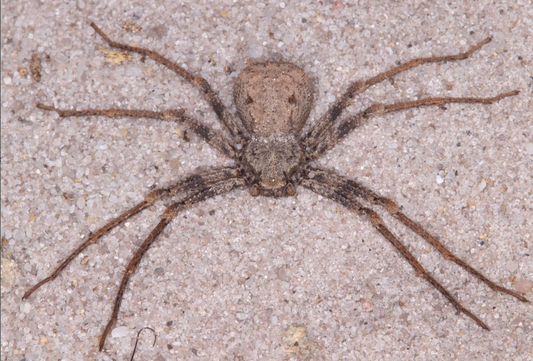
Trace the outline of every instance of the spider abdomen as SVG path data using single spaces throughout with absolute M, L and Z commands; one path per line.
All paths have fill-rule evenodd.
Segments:
M 234 97 L 237 111 L 246 129 L 251 133 L 261 137 L 297 135 L 303 127 L 309 115 L 313 102 L 313 83 L 306 73 L 299 67 L 291 63 L 270 62 L 251 64 L 241 71 L 234 86 Z

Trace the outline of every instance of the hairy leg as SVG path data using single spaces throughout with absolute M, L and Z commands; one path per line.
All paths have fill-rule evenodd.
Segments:
M 111 316 L 102 333 L 99 343 L 100 352 L 104 347 L 106 338 L 117 319 L 124 292 L 128 283 L 129 279 L 136 269 L 142 258 L 146 252 L 166 226 L 181 212 L 195 204 L 218 195 L 226 193 L 245 185 L 245 180 L 242 178 L 231 178 L 211 185 L 203 189 L 191 194 L 182 200 L 172 205 L 165 210 L 161 220 L 137 250 L 128 264 L 119 286 L 115 299 Z
M 357 81 L 351 84 L 346 92 L 338 99 L 334 103 L 329 109 L 318 121 L 314 123 L 306 133 L 301 137 L 307 147 L 314 147 L 326 131 L 334 124 L 336 120 L 342 113 L 345 108 L 348 107 L 355 95 L 362 93 L 371 86 L 398 74 L 423 64 L 441 62 L 463 60 L 467 58 L 473 53 L 492 40 L 491 38 L 488 38 L 473 46 L 466 52 L 455 55 L 419 58 L 413 59 L 390 70 L 379 74 L 376 76 L 365 81 Z
M 491 104 L 504 98 L 517 95 L 519 91 L 515 90 L 508 92 L 499 94 L 493 97 L 486 98 L 464 97 L 454 98 L 456 97 L 442 97 L 428 98 L 386 105 L 382 104 L 376 103 L 359 113 L 353 116 L 343 119 L 338 122 L 337 126 L 329 128 L 324 134 L 316 143 L 314 148 L 308 149 L 308 159 L 315 159 L 332 148 L 341 140 L 353 130 L 357 127 L 366 122 L 369 117 L 375 115 L 379 115 L 402 110 L 427 106 L 440 106 L 453 103 L 470 103 Z
M 95 24 L 91 22 L 91 27 L 111 46 L 120 49 L 140 54 L 146 56 L 163 65 L 173 71 L 191 84 L 200 89 L 224 126 L 232 136 L 236 143 L 242 144 L 247 137 L 243 129 L 242 125 L 237 122 L 223 104 L 218 96 L 213 90 L 207 81 L 202 76 L 195 76 L 181 67 L 157 53 L 157 52 L 142 48 L 119 43 L 112 40 Z
M 380 196 L 368 188 L 355 181 L 336 174 L 331 171 L 320 169 L 313 169 L 313 179 L 319 182 L 324 183 L 332 188 L 337 189 L 368 202 L 373 205 L 382 206 L 386 211 L 428 242 L 446 259 L 452 261 L 483 282 L 492 289 L 512 296 L 523 302 L 528 302 L 528 299 L 516 292 L 494 283 L 485 276 L 455 255 L 443 244 L 436 238 L 428 232 L 418 223 L 407 217 L 404 213 L 400 211 L 400 207 L 393 201 L 385 197 Z
M 397 249 L 400 253 L 410 264 L 414 268 L 417 275 L 424 278 L 436 289 L 460 312 L 466 315 L 476 322 L 481 327 L 486 330 L 490 328 L 474 314 L 470 311 L 461 305 L 459 301 L 443 286 L 432 276 L 426 270 L 416 259 L 403 243 L 385 226 L 382 219 L 376 212 L 369 208 L 365 207 L 356 200 L 353 195 L 346 191 L 315 179 L 313 178 L 302 179 L 301 185 L 323 196 L 343 205 L 349 209 L 367 218 L 375 229 Z
M 232 168 L 222 168 L 218 169 L 212 169 L 189 176 L 169 187 L 152 191 L 144 198 L 146 199 L 110 221 L 105 225 L 92 234 L 80 245 L 67 256 L 54 270 L 50 275 L 39 282 L 26 291 L 22 298 L 25 299 L 38 289 L 43 285 L 55 279 L 69 263 L 79 255 L 84 249 L 98 241 L 102 237 L 114 228 L 143 210 L 148 208 L 163 197 L 171 196 L 180 192 L 197 191 L 218 182 L 239 176 L 239 170 Z
M 184 125 L 210 145 L 224 154 L 233 159 L 237 159 L 236 151 L 233 145 L 221 134 L 195 119 L 184 115 L 182 110 L 172 110 L 161 112 L 142 110 L 112 109 L 96 109 L 74 110 L 65 110 L 38 103 L 37 108 L 58 113 L 60 117 L 74 117 L 97 116 L 104 116 L 113 118 L 122 117 L 145 118 L 157 119 L 165 121 L 173 121 Z

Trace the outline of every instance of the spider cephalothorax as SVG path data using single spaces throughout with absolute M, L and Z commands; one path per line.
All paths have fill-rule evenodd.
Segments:
M 183 210 L 209 198 L 229 192 L 237 188 L 247 188 L 253 196 L 294 196 L 299 185 L 341 204 L 349 210 L 367 218 L 375 229 L 396 248 L 415 270 L 417 274 L 425 279 L 445 297 L 459 311 L 471 318 L 481 327 L 488 330 L 488 326 L 464 306 L 431 275 L 424 268 L 401 241 L 389 230 L 373 207 L 381 208 L 433 246 L 443 257 L 456 263 L 494 290 L 508 294 L 527 303 L 526 297 L 493 282 L 452 253 L 439 241 L 419 224 L 403 214 L 395 202 L 379 195 L 356 181 L 340 175 L 331 170 L 316 167 L 309 164 L 341 141 L 344 137 L 372 116 L 417 107 L 458 103 L 473 103 L 490 104 L 506 97 L 517 95 L 518 91 L 511 91 L 487 98 L 459 97 L 435 97 L 386 105 L 377 103 L 358 113 L 340 117 L 354 97 L 371 86 L 421 64 L 465 59 L 492 39 L 485 39 L 462 54 L 414 59 L 367 80 L 354 82 L 323 116 L 303 130 L 313 105 L 313 85 L 306 73 L 298 66 L 285 62 L 268 62 L 250 65 L 240 72 L 234 88 L 234 99 L 240 121 L 229 112 L 204 78 L 192 74 L 153 51 L 113 41 L 95 25 L 91 24 L 95 31 L 111 46 L 148 57 L 165 66 L 201 90 L 222 123 L 227 135 L 217 132 L 196 119 L 186 116 L 183 110 L 155 111 L 118 109 L 64 110 L 38 103 L 38 108 L 56 112 L 62 117 L 74 116 L 143 117 L 177 122 L 187 127 L 199 137 L 234 161 L 234 166 L 207 169 L 180 179 L 168 187 L 156 189 L 148 194 L 144 201 L 132 207 L 93 233 L 77 248 L 46 278 L 27 290 L 22 298 L 27 298 L 42 285 L 56 278 L 65 267 L 88 246 L 95 243 L 109 231 L 160 200 L 180 199 L 166 208 L 160 220 L 132 257 L 120 282 L 110 318 L 101 335 L 99 349 L 103 348 L 106 338 L 117 319 L 123 295 L 130 277 L 137 267 L 142 257 L 167 225 Z
M 296 194 L 296 185 L 299 179 L 305 159 L 304 152 L 300 143 L 293 135 L 282 137 L 270 137 L 266 138 L 260 137 L 254 138 L 245 145 L 243 155 L 242 162 L 245 170 L 250 176 L 250 193 L 254 196 L 260 195 L 280 197 L 281 196 L 292 196 Z
M 245 128 L 251 135 L 251 139 L 245 144 L 242 161 L 246 170 L 251 176 L 251 184 L 250 191 L 251 195 L 280 196 L 293 196 L 296 192 L 296 184 L 305 161 L 305 153 L 298 136 L 306 122 L 313 104 L 313 83 L 306 73 L 299 67 L 293 64 L 284 62 L 266 62 L 249 65 L 241 71 L 234 86 L 234 99 L 238 114 Z

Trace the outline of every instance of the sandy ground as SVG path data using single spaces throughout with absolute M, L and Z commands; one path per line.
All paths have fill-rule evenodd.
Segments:
M 492 105 L 453 105 L 412 110 L 373 118 L 320 160 L 321 165 L 358 180 L 401 204 L 405 213 L 425 226 L 462 258 L 497 282 L 532 297 L 533 277 L 533 186 L 533 67 L 533 7 L 526 1 L 493 2 L 357 1 L 283 2 L 215 1 L 199 5 L 192 1 L 79 1 L 2 1 L 2 52 L 1 75 L 2 105 L 2 319 L 1 360 L 129 360 L 137 332 L 144 326 L 153 327 L 158 339 L 152 347 L 153 334 L 143 331 L 135 360 L 531 360 L 533 356 L 533 306 L 495 292 L 444 258 L 419 238 L 384 214 L 388 226 L 411 248 L 418 260 L 464 304 L 493 328 L 489 333 L 461 314 L 414 271 L 368 222 L 334 203 L 300 188 L 296 197 L 283 199 L 253 198 L 244 190 L 206 201 L 179 215 L 145 256 L 127 289 L 114 334 L 107 340 L 105 352 L 97 352 L 98 337 L 109 316 L 119 281 L 131 256 L 156 223 L 165 206 L 161 203 L 128 221 L 82 253 L 55 281 L 46 285 L 24 302 L 20 299 L 26 289 L 45 276 L 89 234 L 122 211 L 141 201 L 152 188 L 167 185 L 200 168 L 232 163 L 193 135 L 186 142 L 182 126 L 146 119 L 77 118 L 60 120 L 55 114 L 35 109 L 37 101 L 65 108 L 117 107 L 159 110 L 178 108 L 220 129 L 215 115 L 198 91 L 161 66 L 137 56 L 118 64 L 107 61 L 101 49 L 106 45 L 89 26 L 93 20 L 114 39 L 155 49 L 189 70 L 206 78 L 229 107 L 234 79 L 247 60 L 282 59 L 300 64 L 317 83 L 316 104 L 309 121 L 315 121 L 353 80 L 368 78 L 414 57 L 457 53 L 491 35 L 495 40 L 465 62 L 425 65 L 378 85 L 355 99 L 346 116 L 376 101 L 387 103 L 430 96 L 488 96 L 518 88 L 521 94 Z M 40 83 L 30 73 L 31 56 L 42 59 Z

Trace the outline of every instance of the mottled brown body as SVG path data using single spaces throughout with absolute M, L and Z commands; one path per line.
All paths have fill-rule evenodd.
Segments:
M 313 88 L 312 81 L 302 69 L 294 64 L 281 62 L 267 62 L 263 63 L 252 64 L 241 71 L 234 86 L 234 98 L 238 114 L 244 126 L 251 135 L 251 139 L 244 148 L 242 161 L 248 173 L 253 175 L 253 185 L 250 189 L 251 195 L 278 196 L 291 196 L 295 194 L 295 184 L 298 180 L 305 161 L 305 155 L 303 146 L 297 136 L 305 124 L 311 110 L 313 102 Z
M 238 114 L 245 128 L 252 134 L 260 138 L 277 137 L 284 137 L 290 135 L 297 136 L 305 124 L 313 105 L 313 83 L 306 73 L 297 65 L 283 62 L 267 62 L 249 65 L 241 71 L 234 86 L 234 99 Z
M 349 210 L 368 219 L 377 232 L 390 242 L 410 264 L 418 275 L 424 278 L 460 312 L 468 316 L 484 329 L 489 329 L 485 323 L 465 307 L 421 265 L 405 245 L 388 229 L 380 215 L 372 207 L 378 207 L 391 215 L 425 240 L 447 259 L 454 262 L 494 290 L 510 295 L 526 303 L 525 297 L 490 280 L 451 252 L 435 237 L 403 213 L 395 202 L 378 194 L 354 180 L 342 176 L 331 170 L 318 168 L 311 163 L 337 144 L 348 134 L 373 116 L 406 109 L 455 103 L 472 103 L 489 104 L 507 97 L 517 95 L 518 91 L 511 91 L 487 98 L 459 97 L 436 97 L 390 104 L 376 103 L 359 113 L 340 117 L 355 96 L 375 84 L 422 64 L 465 59 L 492 39 L 488 38 L 461 54 L 414 59 L 367 80 L 353 82 L 342 96 L 332 104 L 328 112 L 303 131 L 313 104 L 313 88 L 311 80 L 299 66 L 284 62 L 269 62 L 253 64 L 242 70 L 237 79 L 234 90 L 234 99 L 240 121 L 231 114 L 205 79 L 194 75 L 153 51 L 112 41 L 95 23 L 90 25 L 110 46 L 151 58 L 174 72 L 201 91 L 214 110 L 225 129 L 226 135 L 209 127 L 199 120 L 186 116 L 182 110 L 170 110 L 158 112 L 144 110 L 106 109 L 66 110 L 38 103 L 37 108 L 57 112 L 61 117 L 78 116 L 94 116 L 146 118 L 178 122 L 202 139 L 234 161 L 234 166 L 208 169 L 180 179 L 170 186 L 152 191 L 139 203 L 109 222 L 91 235 L 62 261 L 50 275 L 27 290 L 22 298 L 27 298 L 40 287 L 56 278 L 67 265 L 88 246 L 95 243 L 112 229 L 161 200 L 179 200 L 167 207 L 160 220 L 134 254 L 127 266 L 117 291 L 110 318 L 102 333 L 98 348 L 103 349 L 106 339 L 117 319 L 123 295 L 129 280 L 146 252 L 165 228 L 180 212 L 204 200 L 241 188 L 247 188 L 252 196 L 294 196 L 299 185 L 345 206 Z M 362 201 L 368 202 L 370 207 L 363 205 Z
M 286 196 L 293 196 L 295 193 L 295 187 L 301 175 L 305 161 L 305 154 L 300 143 L 292 136 L 286 137 L 266 138 L 253 139 L 249 142 L 244 149 L 243 160 L 243 165 L 248 173 L 253 176 L 253 185 L 250 189 L 250 193 L 254 196 L 260 195 L 277 197 Z

